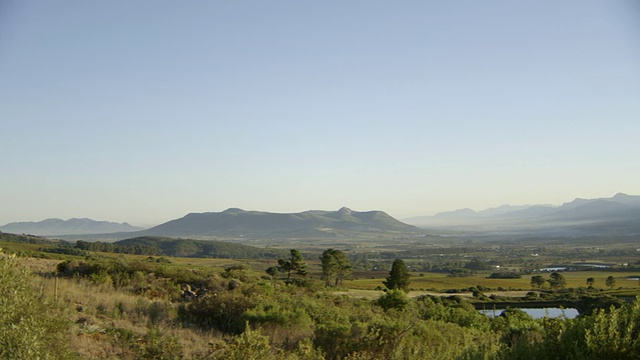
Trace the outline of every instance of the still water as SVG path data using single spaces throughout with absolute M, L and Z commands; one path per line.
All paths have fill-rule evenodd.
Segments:
M 519 308 L 533 318 L 536 319 L 545 317 L 552 318 L 563 316 L 566 318 L 575 318 L 579 314 L 576 308 L 564 308 L 551 307 L 547 308 Z M 491 317 L 498 316 L 502 313 L 503 309 L 488 309 L 484 310 L 479 310 L 479 312 L 486 315 Z

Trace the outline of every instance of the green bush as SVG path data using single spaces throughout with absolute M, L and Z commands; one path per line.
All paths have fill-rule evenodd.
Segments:
M 57 310 L 55 306 L 38 297 L 36 290 L 31 285 L 32 278 L 27 271 L 19 266 L 13 256 L 4 255 L 0 251 L 0 359 L 69 359 L 71 355 L 66 346 L 65 333 L 66 323 L 56 314 Z

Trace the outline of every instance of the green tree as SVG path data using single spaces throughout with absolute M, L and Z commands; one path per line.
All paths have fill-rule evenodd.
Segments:
M 548 281 L 552 289 L 561 289 L 565 287 L 566 285 L 566 281 L 563 275 L 558 272 L 554 272 L 550 274 L 550 277 Z
M 614 286 L 615 288 L 616 282 L 616 281 L 614 277 L 612 276 L 608 276 L 605 281 L 605 285 L 611 289 L 613 289 Z
M 387 278 L 383 283 L 387 288 L 391 290 L 396 289 L 400 289 L 408 293 L 410 282 L 410 274 L 403 260 L 399 259 L 395 259 L 392 265 L 392 267 Z
M 543 276 L 537 275 L 533 276 L 532 275 L 530 283 L 533 288 L 542 288 L 546 281 Z
M 292 273 L 295 273 L 302 276 L 306 276 L 307 272 L 306 267 L 306 263 L 303 262 L 303 258 L 300 252 L 295 249 L 290 249 L 290 257 L 287 259 L 279 259 L 278 263 L 281 268 L 283 272 L 287 273 L 287 282 L 290 280 Z
M 337 286 L 342 283 L 343 280 L 351 274 L 352 268 L 348 258 L 341 250 L 329 249 L 325 251 L 320 258 L 322 265 L 323 276 L 325 280 L 325 284 L 328 286 L 332 285 Z
M 593 287 L 595 283 L 595 279 L 592 277 L 590 277 L 586 279 L 586 283 L 588 287 Z

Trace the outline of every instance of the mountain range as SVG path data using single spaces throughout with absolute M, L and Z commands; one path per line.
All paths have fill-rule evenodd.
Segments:
M 479 211 L 464 209 L 440 213 L 433 216 L 426 216 L 409 218 L 404 221 L 422 228 L 434 229 L 441 228 L 473 228 L 488 231 L 506 231 L 521 232 L 529 230 L 533 230 L 554 235 L 576 235 L 629 234 L 640 234 L 640 196 L 619 193 L 610 198 L 583 199 L 579 198 L 559 206 L 545 205 L 529 205 L 517 206 L 505 205 L 495 208 Z
M 141 236 L 206 237 L 284 238 L 336 237 L 346 233 L 362 233 L 419 232 L 418 228 L 401 222 L 381 211 L 358 212 L 344 207 L 336 211 L 329 211 L 313 210 L 297 213 L 275 213 L 256 211 L 247 211 L 236 208 L 231 208 L 221 212 L 191 213 L 179 219 L 173 220 L 137 233 Z
M 121 223 L 102 221 L 98 221 L 86 218 L 73 218 L 66 220 L 56 218 L 52 218 L 37 222 L 13 222 L 0 227 L 1 232 L 21 234 L 29 234 L 43 236 L 74 235 L 81 235 L 103 233 L 125 232 L 138 231 L 143 229 L 131 225 L 125 222 Z
M 408 218 L 402 222 L 381 211 L 358 212 L 344 207 L 336 211 L 311 210 L 298 213 L 275 213 L 231 208 L 221 212 L 192 213 L 145 230 L 127 224 L 87 219 L 48 219 L 43 221 L 11 223 L 1 227 L 0 232 L 53 236 L 68 239 L 91 239 L 113 241 L 143 236 L 177 237 L 199 239 L 264 239 L 329 238 L 353 238 L 362 235 L 366 236 L 416 234 L 437 234 L 443 232 L 457 231 L 461 234 L 484 234 L 557 236 L 640 235 L 640 196 L 619 193 L 610 198 L 583 199 L 579 198 L 559 206 L 545 205 L 523 205 L 519 206 L 505 205 L 480 211 L 461 209 L 429 216 Z
M 204 239 L 223 238 L 262 238 L 266 239 L 307 238 L 332 238 L 362 234 L 414 233 L 422 231 L 416 227 L 401 222 L 381 211 L 358 212 L 344 207 L 336 211 L 313 210 L 297 213 L 274 213 L 258 211 L 247 211 L 236 208 L 231 208 L 221 212 L 190 213 L 181 218 L 170 221 L 145 230 L 128 225 L 94 221 L 87 219 L 72 219 L 67 221 L 51 219 L 35 223 L 13 223 L 0 227 L 0 231 L 15 233 L 26 233 L 37 235 L 57 236 L 68 239 L 84 239 L 119 240 L 135 237 L 150 236 L 174 237 Z

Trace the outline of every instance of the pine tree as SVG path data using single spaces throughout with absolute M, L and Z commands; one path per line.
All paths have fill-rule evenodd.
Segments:
M 395 259 L 393 263 L 391 269 L 387 278 L 383 283 L 389 290 L 396 289 L 400 289 L 406 292 L 410 291 L 409 290 L 410 280 L 410 274 L 403 260 L 399 259 Z
M 287 282 L 289 282 L 292 274 L 294 272 L 299 275 L 306 276 L 307 273 L 306 268 L 306 263 L 303 262 L 303 258 L 300 252 L 295 249 L 290 249 L 290 259 L 279 259 L 278 263 L 282 270 L 282 271 L 287 273 Z
M 341 250 L 329 249 L 324 251 L 321 258 L 323 275 L 326 287 L 331 285 L 338 286 L 346 278 L 351 274 L 352 268 L 348 258 Z

